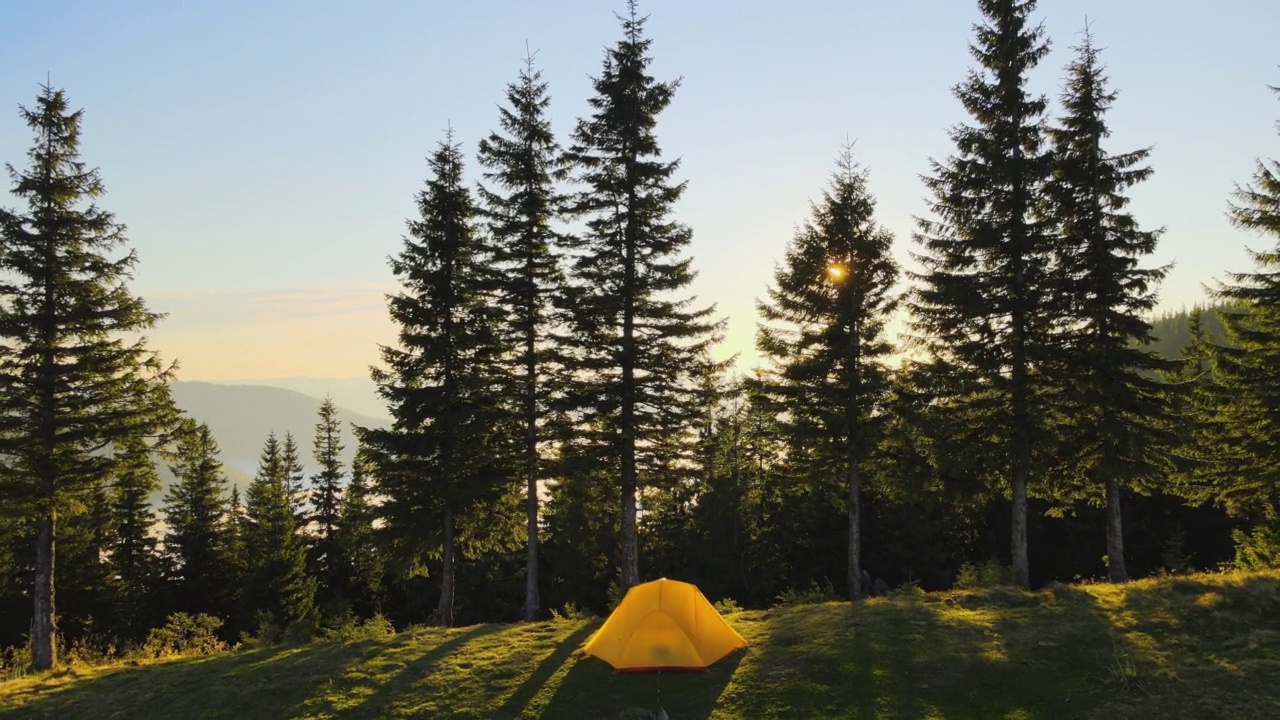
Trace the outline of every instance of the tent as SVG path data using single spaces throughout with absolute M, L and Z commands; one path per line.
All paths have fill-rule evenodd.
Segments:
M 703 670 L 736 649 L 746 647 L 746 642 L 719 614 L 695 585 L 664 578 L 632 587 L 600 629 L 589 638 L 583 648 L 584 652 L 607 662 L 620 672 L 642 672 L 684 670 Z

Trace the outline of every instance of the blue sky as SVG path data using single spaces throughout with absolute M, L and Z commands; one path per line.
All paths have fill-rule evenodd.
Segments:
M 215 2 L 8 0 L 0 4 L 0 160 L 21 165 L 30 137 L 15 108 L 32 102 L 47 73 L 85 111 L 84 159 L 101 168 L 108 192 L 103 204 L 125 223 L 142 261 L 133 287 L 169 317 L 150 337 L 162 352 L 183 362 L 182 379 L 361 376 L 377 358 L 376 344 L 394 339 L 381 296 L 394 286 L 385 258 L 396 251 L 427 170 L 424 158 L 450 124 L 472 158 L 477 140 L 492 129 L 504 88 L 521 66 L 527 41 L 552 88 L 554 122 L 563 139 L 585 107 L 604 47 L 615 41 L 622 0 L 439 2 L 220 1 Z M 691 181 L 679 215 L 694 228 L 695 293 L 730 320 L 725 349 L 753 364 L 754 305 L 847 136 L 870 174 L 881 222 L 897 234 L 896 254 L 906 263 L 913 217 L 924 212 L 924 190 L 917 176 L 950 151 L 946 129 L 965 117 L 949 91 L 971 64 L 966 48 L 978 10 L 969 0 L 759 2 L 646 0 L 658 77 L 685 79 L 658 130 L 666 154 L 683 158 L 681 177 Z M 1111 118 L 1115 151 L 1153 145 L 1154 178 L 1134 193 L 1133 211 L 1146 226 L 1168 228 L 1154 263 L 1177 262 L 1161 293 L 1164 307 L 1177 308 L 1202 300 L 1202 285 L 1249 266 L 1243 248 L 1266 241 L 1231 229 L 1223 213 L 1232 182 L 1248 180 L 1255 156 L 1280 156 L 1274 125 L 1280 106 L 1265 86 L 1280 83 L 1280 55 L 1273 50 L 1280 5 L 1272 0 L 1224 0 L 1216 3 L 1158 0 L 1042 0 L 1039 9 L 1055 49 L 1033 78 L 1037 88 L 1055 98 L 1064 65 L 1088 15 L 1120 98 Z

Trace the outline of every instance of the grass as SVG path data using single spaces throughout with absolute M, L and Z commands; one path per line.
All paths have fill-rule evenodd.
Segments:
M 1057 586 L 1031 593 L 1006 588 L 877 598 L 857 605 L 831 603 L 735 613 L 728 618 L 751 645 L 699 674 L 615 675 L 607 665 L 577 652 L 599 620 L 412 630 L 387 639 L 246 651 L 145 665 L 80 669 L 0 683 L 0 718 L 646 718 L 660 704 L 674 720 L 689 718 L 1280 718 L 1280 572 L 1181 576 L 1116 585 Z

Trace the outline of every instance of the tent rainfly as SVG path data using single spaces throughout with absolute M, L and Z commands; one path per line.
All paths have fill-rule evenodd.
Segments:
M 608 663 L 619 672 L 639 672 L 703 670 L 736 649 L 746 647 L 746 642 L 719 614 L 695 585 L 663 578 L 632 587 L 601 628 L 586 641 L 583 651 Z

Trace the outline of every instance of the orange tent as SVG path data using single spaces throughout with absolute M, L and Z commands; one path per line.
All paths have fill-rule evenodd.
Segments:
M 736 649 L 746 647 L 746 642 L 718 613 L 695 585 L 664 578 L 632 587 L 604 624 L 584 645 L 583 651 L 608 663 L 621 672 L 644 672 L 670 670 L 703 670 Z

